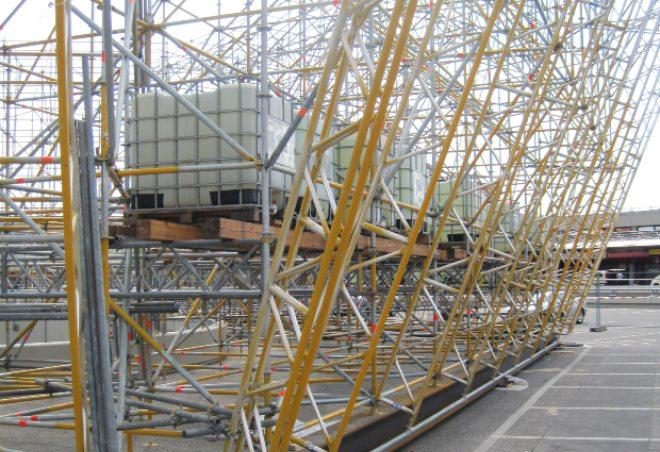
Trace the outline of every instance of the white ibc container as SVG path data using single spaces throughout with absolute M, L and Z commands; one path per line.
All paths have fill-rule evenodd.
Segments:
M 302 150 L 306 134 L 309 129 L 309 117 L 304 116 L 295 131 L 295 160 L 297 164 L 302 155 Z M 314 188 L 327 218 L 330 214 L 329 200 L 331 193 L 329 195 L 322 183 L 317 183 Z M 327 149 L 323 155 L 323 168 L 327 177 L 330 181 L 334 180 L 333 156 L 332 149 Z M 319 120 L 313 137 L 312 146 L 316 144 L 321 140 L 322 124 L 322 120 Z M 314 157 L 312 157 L 308 166 L 310 170 L 314 161 Z M 302 188 L 299 196 L 304 196 L 304 191 Z M 330 134 L 334 133 L 331 130 Z
M 477 179 L 471 176 L 463 177 L 457 195 L 452 204 L 453 211 L 460 217 L 465 225 L 471 224 L 468 228 L 471 234 L 475 234 L 479 232 L 473 225 L 481 225 L 487 212 L 487 208 L 479 212 L 480 207 L 486 196 L 482 190 L 477 188 L 482 185 Z M 443 233 L 442 241 L 465 241 L 465 231 L 460 225 L 454 222 L 448 222 L 445 227 Z M 444 208 L 449 196 L 449 194 L 456 181 L 454 179 L 439 183 L 436 192 L 437 200 L 437 204 L 440 211 Z
M 338 182 L 343 183 L 353 154 L 356 143 L 356 133 L 336 143 L 334 151 L 334 165 L 336 178 Z M 394 222 L 394 213 L 390 205 L 378 199 L 374 199 L 372 204 L 374 209 L 372 221 L 377 224 L 383 226 L 392 226 Z M 386 141 L 386 137 L 381 136 L 377 146 L 375 160 L 379 159 Z M 364 148 L 369 141 L 369 137 L 366 138 Z M 363 170 L 358 167 L 359 171 Z
M 416 155 L 402 161 L 390 186 L 390 188 L 397 200 L 403 203 L 414 206 L 419 207 L 422 203 L 428 187 L 428 176 L 426 172 L 426 160 L 424 155 Z M 417 217 L 417 213 L 411 209 L 403 207 L 401 210 L 408 223 L 412 226 L 412 224 Z M 395 226 L 399 228 L 404 227 L 398 218 L 395 222 Z
M 150 93 L 138 95 L 134 101 L 128 167 L 133 168 L 239 162 L 244 161 L 231 147 L 172 97 L 165 94 Z M 138 176 L 131 178 L 131 199 L 133 209 L 174 208 L 198 208 L 219 206 L 255 205 L 260 202 L 260 176 L 255 168 L 235 170 L 218 170 Z M 193 104 L 249 152 L 258 157 L 261 152 L 261 113 L 257 86 L 253 84 L 224 85 L 214 92 L 192 94 L 183 96 Z M 271 96 L 269 100 L 268 125 L 268 155 L 274 150 L 293 119 L 293 109 L 290 103 L 276 96 Z M 291 185 L 292 175 L 274 168 L 271 172 L 271 199 L 281 209 Z M 276 163 L 292 171 L 295 167 L 294 140 L 290 139 Z
M 520 227 L 521 223 L 521 215 L 517 209 L 517 206 L 512 205 L 507 202 L 504 207 L 504 211 L 500 221 L 503 230 L 509 237 L 510 242 L 514 242 L 514 236 Z M 502 230 L 498 229 L 498 233 L 495 239 L 494 248 L 504 251 L 510 251 L 511 247 L 508 241 L 503 237 Z

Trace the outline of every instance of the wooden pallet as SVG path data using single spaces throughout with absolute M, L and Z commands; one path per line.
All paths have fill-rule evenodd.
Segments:
M 228 218 L 208 218 L 197 224 L 189 224 L 159 219 L 149 219 L 131 218 L 124 227 L 116 227 L 111 230 L 111 235 L 119 235 L 130 236 L 145 240 L 164 241 L 177 241 L 211 239 L 219 238 L 231 242 L 244 243 L 249 242 L 254 243 L 262 240 L 262 226 L 257 223 Z M 326 246 L 326 239 L 312 232 L 303 232 L 300 245 L 301 250 L 322 251 Z M 398 241 L 377 237 L 375 249 L 380 253 L 389 253 L 400 249 L 403 245 Z M 418 257 L 425 257 L 431 252 L 431 248 L 424 244 L 415 244 L 412 255 Z M 358 241 L 357 250 L 366 250 L 370 248 L 370 237 L 362 236 Z M 271 233 L 276 239 L 280 234 L 280 227 L 274 224 L 271 228 Z M 435 256 L 440 260 L 446 260 L 446 253 L 439 249 Z M 287 235 L 287 245 L 291 244 L 292 234 Z

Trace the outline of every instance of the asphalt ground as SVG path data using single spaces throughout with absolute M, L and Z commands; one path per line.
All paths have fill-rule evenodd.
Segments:
M 573 334 L 562 339 L 566 343 L 580 343 L 583 347 L 566 347 L 553 351 L 517 375 L 522 381 L 508 387 L 494 390 L 406 447 L 404 451 L 476 452 L 569 451 L 614 451 L 618 452 L 660 450 L 660 333 L 660 301 L 656 306 L 645 304 L 624 305 L 628 300 L 610 300 L 617 303 L 602 308 L 602 322 L 609 329 L 602 333 L 590 333 L 588 328 L 594 325 L 596 315 L 595 307 L 590 305 L 585 324 L 577 326 Z M 24 451 L 73 451 L 71 432 L 65 430 L 35 429 L 0 426 L 0 450 L 4 447 Z M 142 451 L 219 450 L 222 444 L 217 440 L 202 438 L 185 439 L 141 437 L 134 440 L 134 452 Z M 16 406 L 0 406 L 0 415 L 16 411 Z M 22 404 L 23 409 L 44 405 L 41 401 Z
M 602 308 L 602 323 L 608 331 L 598 333 L 589 331 L 596 319 L 595 306 L 590 306 L 585 323 L 577 326 L 572 334 L 563 338 L 564 344 L 583 345 L 558 348 L 517 375 L 522 380 L 509 387 L 494 390 L 406 447 L 405 451 L 482 452 L 546 452 L 550 451 L 615 452 L 660 451 L 660 308 L 646 305 L 617 306 Z

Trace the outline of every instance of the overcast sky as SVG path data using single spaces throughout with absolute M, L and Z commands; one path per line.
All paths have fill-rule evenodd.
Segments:
M 648 144 L 643 158 L 641 164 L 624 205 L 624 210 L 628 210 L 633 209 L 638 210 L 653 207 L 660 208 L 660 153 L 658 149 L 658 143 L 660 143 L 660 129 L 656 123 L 653 134 Z

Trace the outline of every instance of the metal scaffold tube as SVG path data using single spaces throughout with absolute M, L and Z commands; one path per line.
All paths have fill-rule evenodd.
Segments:
M 0 450 L 37 450 L 41 445 L 29 432 L 58 430 L 49 446 L 74 450 L 136 450 L 138 440 L 182 448 L 199 437 L 217 440 L 213 448 L 227 451 L 344 450 L 396 450 L 556 347 L 573 330 L 658 118 L 660 15 L 656 2 L 456 1 L 163 1 L 62 0 L 40 27 L 25 0 L 10 0 L 1 21 L 0 90 L 3 94 L 0 211 Z

